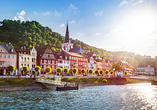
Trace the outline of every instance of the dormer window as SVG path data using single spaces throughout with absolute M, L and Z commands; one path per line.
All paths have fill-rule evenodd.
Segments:
M 2 49 L 0 49 L 0 52 L 2 52 Z
M 11 52 L 13 52 L 13 49 L 11 49 Z

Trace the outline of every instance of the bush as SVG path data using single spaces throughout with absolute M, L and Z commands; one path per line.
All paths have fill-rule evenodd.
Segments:
M 77 74 L 78 70 L 77 68 L 73 68 L 72 71 L 73 74 Z
M 56 70 L 56 73 L 60 74 L 61 72 L 62 74 L 62 68 L 58 67 Z
M 86 72 L 86 70 L 85 69 L 81 69 L 80 73 L 83 74 L 87 73 Z
M 68 74 L 69 73 L 69 69 L 68 68 L 64 68 L 63 71 L 64 73 Z
M 95 75 L 99 75 L 99 70 L 95 70 L 94 74 L 95 72 Z
M 46 73 L 51 73 L 51 67 L 46 67 L 45 70 Z
M 88 72 L 89 74 L 93 74 L 93 69 L 89 69 Z

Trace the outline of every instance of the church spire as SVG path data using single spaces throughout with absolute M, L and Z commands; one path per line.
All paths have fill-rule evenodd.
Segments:
M 67 25 L 65 38 L 65 43 L 70 43 L 70 39 L 69 35 L 68 24 Z

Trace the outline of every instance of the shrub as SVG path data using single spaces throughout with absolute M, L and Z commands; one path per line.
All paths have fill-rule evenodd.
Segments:
M 46 67 L 45 70 L 46 73 L 51 73 L 51 67 Z
M 78 70 L 77 68 L 73 68 L 72 71 L 73 74 L 77 74 Z
M 64 73 L 68 74 L 69 73 L 69 69 L 68 68 L 64 68 L 63 71 Z
M 34 68 L 35 72 L 40 72 L 41 69 L 40 66 L 37 66 Z
M 95 70 L 94 74 L 95 72 L 95 75 L 99 75 L 99 70 Z
M 98 72 L 102 75 L 105 73 L 103 72 L 105 71 L 101 70 Z
M 80 73 L 83 74 L 87 73 L 86 72 L 86 70 L 85 69 L 81 69 Z
M 113 70 L 112 69 L 109 73 L 112 75 L 114 75 L 115 74 Z
M 11 72 L 15 71 L 15 66 L 13 65 L 9 65 L 8 68 L 9 71 Z
M 61 72 L 62 74 L 62 68 L 58 67 L 56 70 L 56 73 L 60 74 Z
M 109 74 L 109 70 L 105 70 L 105 75 L 108 75 Z
M 22 71 L 26 72 L 30 71 L 29 70 L 28 66 L 23 66 L 23 67 Z
M 102 80 L 103 83 L 107 83 L 107 80 L 105 79 Z
M 93 69 L 89 69 L 88 72 L 89 74 L 93 74 Z
M 124 75 L 128 75 L 128 71 L 124 71 L 123 75 L 124 73 Z

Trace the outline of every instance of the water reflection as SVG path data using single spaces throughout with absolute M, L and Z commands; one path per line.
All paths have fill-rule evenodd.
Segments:
M 79 89 L 81 90 L 67 91 L 63 91 L 61 92 L 53 90 L 34 91 L 30 91 L 20 92 L 21 91 L 16 92 L 0 93 L 0 109 L 4 109 L 4 108 L 8 109 L 12 109 L 16 108 L 23 109 L 63 109 L 67 110 L 71 109 L 80 110 L 80 109 L 85 110 L 96 110 L 94 109 L 102 110 L 106 109 L 113 110 L 117 110 L 122 109 L 120 110 L 135 109 L 157 109 L 157 96 L 156 89 L 157 91 L 157 86 L 151 86 L 150 83 L 146 83 L 148 84 L 138 84 L 118 85 L 106 86 L 90 87 L 86 87 Z

